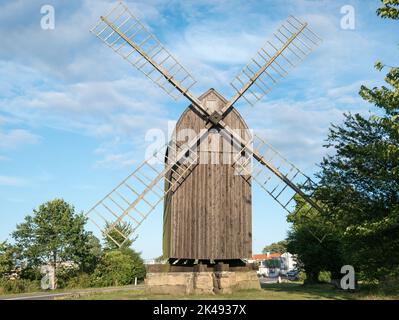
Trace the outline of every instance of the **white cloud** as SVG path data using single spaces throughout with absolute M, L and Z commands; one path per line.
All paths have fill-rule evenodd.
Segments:
M 22 129 L 14 129 L 7 132 L 0 132 L 0 148 L 3 149 L 14 149 L 22 145 L 31 144 L 35 144 L 39 142 L 40 141 L 40 137 L 38 135 L 34 134 L 29 131 Z
M 167 115 L 167 108 L 160 103 L 163 93 L 154 85 L 142 86 L 142 78 L 133 78 L 110 81 L 84 82 L 60 86 L 54 89 L 46 90 L 30 91 L 21 96 L 0 100 L 0 109 L 18 119 L 33 126 L 46 126 L 61 129 L 74 131 L 101 137 L 108 137 L 114 135 L 122 135 L 130 137 L 139 131 L 142 131 L 153 126 L 157 127 Z
M 344 109 L 357 108 L 361 101 L 357 94 L 362 79 L 370 79 L 369 70 L 364 66 L 371 65 L 381 41 L 380 34 L 371 32 L 360 24 L 355 32 L 342 31 L 339 26 L 339 5 L 326 1 L 292 1 L 286 8 L 270 3 L 267 11 L 257 10 L 262 4 L 244 5 L 239 1 L 174 1 L 166 3 L 160 0 L 144 1 L 128 1 L 129 7 L 165 42 L 165 46 L 187 67 L 198 81 L 201 92 L 212 86 L 228 96 L 232 94 L 229 82 L 290 12 L 296 14 L 322 36 L 324 42 L 312 55 L 266 98 L 267 103 L 258 105 L 257 119 L 248 114 L 248 124 L 261 129 L 287 150 L 296 150 L 300 144 L 284 137 L 296 137 L 306 145 L 307 154 L 320 155 L 321 136 L 325 135 L 329 122 L 337 120 Z M 40 2 L 35 0 L 26 5 L 23 1 L 16 1 L 3 7 L 0 16 L 0 27 L 7 22 L 10 27 L 0 29 L 0 36 L 5 39 L 0 49 L 0 67 L 6 71 L 8 81 L 0 81 L 0 89 L 4 98 L 0 100 L 0 109 L 16 123 L 28 124 L 35 128 L 44 126 L 96 136 L 102 144 L 116 137 L 121 139 L 116 145 L 100 154 L 99 164 L 107 166 L 111 163 L 130 165 L 137 154 L 133 150 L 143 145 L 144 131 L 154 127 L 164 127 L 167 120 L 178 117 L 178 110 L 183 111 L 185 101 L 170 111 L 169 97 L 151 83 L 141 74 L 121 59 L 89 33 L 88 29 L 97 21 L 99 16 L 111 8 L 114 1 L 87 0 L 69 7 L 60 3 L 56 5 L 56 30 L 49 32 L 40 30 L 38 21 L 32 18 L 39 14 Z M 297 105 L 297 110 L 287 110 L 287 105 Z M 258 123 L 266 117 L 270 118 L 269 122 Z M 318 139 L 310 128 L 317 130 Z M 19 43 L 24 43 L 24 50 L 20 49 Z M 299 117 L 303 126 L 297 125 Z M 316 126 L 314 119 L 320 119 Z
M 254 129 L 255 133 L 262 137 L 280 152 L 289 160 L 293 162 L 300 168 L 311 173 L 315 168 L 315 164 L 319 163 L 328 150 L 323 147 L 331 123 L 342 123 L 343 119 L 343 112 L 339 97 L 335 100 L 329 97 L 325 97 L 310 99 L 299 101 L 289 98 L 284 98 L 259 104 L 253 108 L 243 108 L 242 113 L 249 126 Z M 364 107 L 364 102 L 360 102 L 356 99 L 354 104 L 350 106 L 351 111 L 360 113 L 364 115 L 368 114 L 368 109 Z
M 0 186 L 19 187 L 23 187 L 29 185 L 29 181 L 27 179 L 18 177 L 8 176 L 0 175 Z
M 104 155 L 102 159 L 98 160 L 95 165 L 95 168 L 109 168 L 113 169 L 118 168 L 125 168 L 129 167 L 131 168 L 137 163 L 136 159 L 137 157 L 137 153 L 133 152 L 126 152 L 128 153 L 114 154 L 110 154 L 108 153 Z

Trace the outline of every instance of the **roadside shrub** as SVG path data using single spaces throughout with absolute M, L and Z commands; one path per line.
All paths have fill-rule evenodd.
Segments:
M 138 253 L 130 249 L 123 249 L 121 250 L 113 250 L 105 251 L 99 263 L 92 276 L 92 284 L 95 286 L 117 286 L 126 285 L 134 283 L 135 277 L 137 277 L 139 281 L 145 278 L 145 269 L 143 261 Z
M 330 283 L 331 281 L 331 272 L 327 271 L 322 271 L 319 273 L 318 280 L 320 282 Z
M 379 292 L 385 294 L 399 294 L 399 278 L 397 277 L 387 277 L 387 278 L 380 282 L 378 286 Z
M 79 272 L 80 271 L 75 268 L 67 267 L 59 267 L 56 272 L 57 274 L 57 288 L 61 288 L 60 289 L 68 287 L 70 280 L 78 276 Z
M 27 268 L 22 268 L 22 269 L 19 274 L 20 279 L 24 279 L 34 281 L 39 281 L 41 280 L 43 276 L 41 273 L 39 268 L 35 267 L 25 267 Z
M 79 288 L 87 288 L 92 287 L 92 279 L 90 275 L 86 273 L 81 273 L 69 279 L 66 285 L 66 288 L 70 289 Z
M 304 282 L 306 279 L 306 273 L 304 271 L 300 271 L 298 275 L 298 280 L 302 282 Z
M 23 293 L 29 292 L 40 291 L 40 281 L 23 279 L 15 279 L 11 280 L 1 280 L 0 283 L 0 293 L 6 294 Z

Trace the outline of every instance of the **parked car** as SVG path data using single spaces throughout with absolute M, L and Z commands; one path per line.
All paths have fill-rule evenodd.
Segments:
M 299 280 L 299 270 L 295 269 L 294 269 L 292 270 L 291 270 L 287 272 L 287 276 L 288 280 L 293 281 Z

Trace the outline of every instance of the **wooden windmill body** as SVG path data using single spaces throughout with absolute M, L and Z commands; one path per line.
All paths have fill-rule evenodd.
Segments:
M 231 143 L 216 131 L 211 134 L 198 145 L 196 150 L 200 155 L 199 161 L 182 183 L 177 185 L 165 198 L 164 205 L 163 242 L 163 256 L 171 259 L 194 260 L 236 260 L 252 257 L 252 241 L 251 180 L 238 174 L 231 164 L 234 154 L 234 149 L 225 145 Z M 197 133 L 205 129 L 206 120 L 198 116 L 194 108 L 190 105 L 184 112 L 176 124 L 175 133 L 190 129 Z M 211 113 L 222 110 L 227 101 L 213 89 L 211 89 L 198 98 Z M 243 139 L 249 143 L 250 139 L 248 126 L 235 108 L 226 116 L 225 121 L 230 127 L 241 133 Z M 173 180 L 173 172 L 169 171 L 167 181 Z M 203 147 L 203 143 L 208 145 Z
M 190 74 L 129 10 L 123 3 L 119 3 L 111 12 L 101 18 L 91 31 L 97 37 L 171 96 L 176 99 L 182 95 L 192 103 L 178 120 L 175 131 L 177 135 L 185 129 L 193 129 L 196 135 L 185 140 L 173 138 L 167 145 L 156 152 L 87 212 L 88 219 L 116 244 L 123 245 L 129 238 L 130 234 L 122 234 L 118 225 L 128 223 L 133 225 L 132 234 L 160 203 L 164 203 L 163 240 L 164 257 L 173 263 L 180 260 L 232 261 L 249 258 L 252 252 L 251 185 L 254 181 L 287 211 L 291 212 L 294 206 L 299 211 L 296 200 L 299 196 L 306 208 L 322 211 L 320 205 L 313 197 L 311 179 L 303 173 L 261 138 L 249 134 L 248 127 L 234 106 L 239 99 L 253 105 L 269 93 L 276 84 L 288 75 L 288 71 L 308 56 L 321 40 L 307 25 L 291 15 L 274 34 L 273 40 L 267 42 L 231 82 L 235 95 L 229 100 L 225 99 L 212 88 L 198 98 L 189 90 L 196 82 Z M 226 151 L 230 145 L 235 146 L 231 153 L 240 155 L 225 162 Z M 124 240 L 120 242 L 112 236 L 116 231 Z M 210 147 L 203 151 L 202 146 Z

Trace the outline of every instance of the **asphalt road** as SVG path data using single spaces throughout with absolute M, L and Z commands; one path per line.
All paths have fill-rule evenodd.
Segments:
M 83 295 L 91 293 L 103 293 L 108 292 L 123 291 L 140 290 L 145 287 L 142 285 L 135 286 L 128 286 L 120 287 L 104 288 L 92 289 L 78 290 L 74 290 L 62 292 L 57 292 L 53 293 L 49 292 L 42 292 L 26 294 L 17 295 L 9 296 L 0 296 L 0 300 L 9 300 L 7 301 L 14 300 L 53 300 L 57 298 L 72 296 L 76 296 Z

